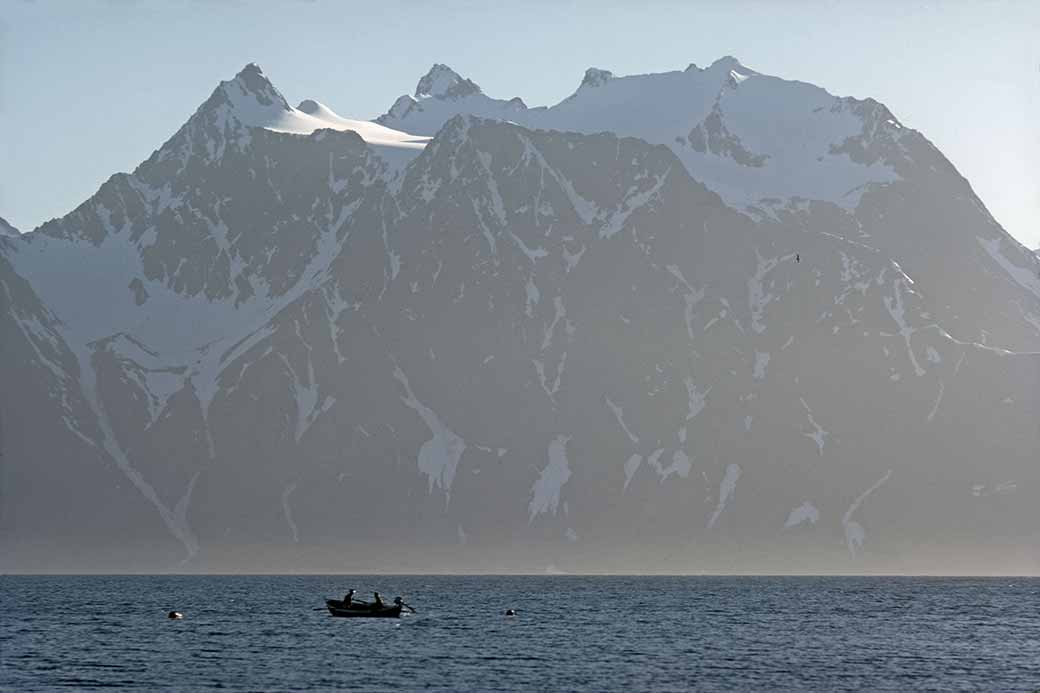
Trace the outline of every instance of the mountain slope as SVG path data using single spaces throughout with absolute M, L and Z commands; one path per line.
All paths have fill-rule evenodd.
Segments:
M 441 64 L 420 80 L 416 99 L 402 97 L 378 123 L 430 135 L 452 116 L 463 113 L 514 121 L 530 127 L 589 133 L 608 131 L 668 146 L 696 179 L 721 195 L 727 203 L 760 219 L 807 200 L 832 203 L 849 215 L 858 240 L 894 257 L 913 278 L 947 300 L 934 308 L 944 324 L 961 339 L 998 345 L 1012 350 L 1040 350 L 1040 268 L 1034 256 L 1002 230 L 953 166 L 921 134 L 900 124 L 889 110 L 877 101 L 835 97 L 816 86 L 760 74 L 727 56 L 702 69 L 692 64 L 682 72 L 617 77 L 605 70 L 589 69 L 574 95 L 549 108 L 510 108 L 521 101 L 494 100 Z M 430 82 L 470 85 L 426 93 L 421 87 Z M 975 305 L 972 321 L 946 306 Z M 986 268 L 983 276 L 975 277 L 979 264 Z
M 18 237 L 20 233 L 16 228 L 10 225 L 7 221 L 0 217 L 0 236 Z
M 1007 351 L 960 337 L 943 315 L 1014 337 L 1017 321 L 978 298 L 954 304 L 874 240 L 940 232 L 900 221 L 958 199 L 941 170 L 912 186 L 866 190 L 854 213 L 830 201 L 787 200 L 753 210 L 732 207 L 671 148 L 632 137 L 547 130 L 466 115 L 451 116 L 401 168 L 354 132 L 324 129 L 304 134 L 251 125 L 226 103 L 224 82 L 188 123 L 132 174 L 115 176 L 74 212 L 19 239 L 0 239 L 0 286 L 13 309 L 2 314 L 3 378 L 19 385 L 0 394 L 4 458 L 3 566 L 6 570 L 105 569 L 132 564 L 146 570 L 513 571 L 787 571 L 1036 571 L 1039 524 L 1029 491 L 1039 482 L 1040 355 Z M 473 97 L 473 84 L 436 69 L 418 93 Z M 998 226 L 972 242 L 990 263 L 1014 253 Z M 1008 280 L 971 256 L 961 283 L 985 288 Z M 38 492 L 46 476 L 75 480 L 85 492 L 57 501 Z M 258 101 L 285 102 L 259 71 L 247 66 L 245 82 Z M 133 525 L 119 533 L 103 523 L 120 516 Z

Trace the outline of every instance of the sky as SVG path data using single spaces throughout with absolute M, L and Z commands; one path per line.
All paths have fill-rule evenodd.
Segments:
M 257 62 L 291 104 L 314 97 L 345 117 L 373 118 L 386 111 L 399 95 L 413 92 L 417 81 L 435 61 L 447 64 L 497 98 L 521 97 L 529 106 L 554 104 L 575 91 L 587 67 L 600 67 L 621 75 L 682 69 L 692 62 L 704 67 L 725 54 L 760 72 L 813 83 L 841 96 L 872 97 L 886 104 L 904 125 L 920 130 L 952 161 L 1003 227 L 1031 249 L 1040 246 L 1040 1 L 950 0 L 939 2 L 785 0 L 709 2 L 638 0 L 472 2 L 459 0 L 437 2 L 297 0 L 262 1 L 230 0 L 0 0 L 0 153 L 0 215 L 24 232 L 74 209 L 114 173 L 131 170 L 175 132 L 222 79 L 229 79 L 248 62 Z

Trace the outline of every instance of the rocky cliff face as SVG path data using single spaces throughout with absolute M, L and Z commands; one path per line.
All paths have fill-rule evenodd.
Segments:
M 354 132 L 284 125 L 302 122 L 254 65 L 221 86 L 188 123 L 131 175 L 116 175 L 79 209 L 22 237 L 0 239 L 0 319 L 4 569 L 537 571 L 546 569 L 624 571 L 1036 571 L 1040 526 L 1031 495 L 1040 481 L 1040 282 L 1036 258 L 1004 233 L 941 154 L 877 103 L 835 99 L 814 87 L 767 78 L 728 60 L 706 69 L 628 79 L 597 70 L 570 99 L 548 110 L 495 101 L 442 65 L 421 80 L 408 116 L 397 104 L 380 123 L 433 140 L 392 156 Z M 710 85 L 672 107 L 681 138 L 656 121 L 600 132 L 604 123 L 634 124 L 632 91 L 652 96 L 684 80 Z M 466 102 L 522 110 L 530 120 L 462 109 Z M 828 191 L 837 180 L 857 185 L 852 197 Z
M 7 221 L 0 217 L 0 236 L 16 237 L 20 236 L 20 232 L 14 227 L 10 225 Z

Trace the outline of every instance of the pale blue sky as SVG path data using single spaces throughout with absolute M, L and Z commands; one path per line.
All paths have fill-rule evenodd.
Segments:
M 656 0 L 568 2 L 335 2 L 328 0 L 244 1 L 0 0 L 0 118 L 5 135 L 0 143 L 0 215 L 24 231 L 73 209 L 114 172 L 131 170 L 171 135 L 222 80 L 232 77 L 246 62 L 257 61 L 291 103 L 314 97 L 347 117 L 373 118 L 386 110 L 398 95 L 409 92 L 433 62 L 445 62 L 495 97 L 521 96 L 528 105 L 552 104 L 572 93 L 590 65 L 625 74 L 683 69 L 691 61 L 703 66 L 728 53 L 760 72 L 816 83 L 835 94 L 878 98 L 908 126 L 921 130 L 953 161 L 1003 227 L 1032 248 L 1040 245 L 1040 2 L 1027 0 L 940 2 L 862 1 L 665 2 Z

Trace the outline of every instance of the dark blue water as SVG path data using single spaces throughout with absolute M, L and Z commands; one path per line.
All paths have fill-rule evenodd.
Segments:
M 264 690 L 315 689 L 487 691 L 491 690 L 698 691 L 1040 691 L 1040 579 L 1011 579 L 692 577 L 357 577 L 330 576 L 268 577 L 6 577 L 0 577 L 0 688 L 10 690 L 109 687 Z M 351 587 L 404 596 L 420 613 L 400 620 L 333 618 L 315 608 Z M 173 608 L 186 614 L 181 622 L 165 618 Z M 514 619 L 501 615 L 510 606 L 520 612 Z

